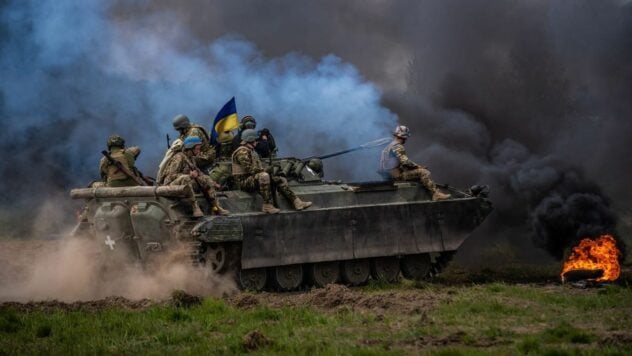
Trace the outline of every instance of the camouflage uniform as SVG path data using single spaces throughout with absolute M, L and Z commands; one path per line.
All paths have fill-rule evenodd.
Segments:
M 216 153 L 214 147 L 210 143 L 210 139 L 208 134 L 206 130 L 201 126 L 195 124 L 191 124 L 187 129 L 181 132 L 179 139 L 183 140 L 187 137 L 194 136 L 199 137 L 202 141 L 202 146 L 201 153 L 193 158 L 196 165 L 200 168 L 205 170 L 209 168 L 213 163 L 216 157 Z
M 230 162 L 233 151 L 232 148 L 232 144 L 233 134 L 230 132 L 223 132 L 218 135 L 217 143 L 214 150 L 217 152 L 217 160 L 209 174 L 210 177 L 221 186 L 230 186 L 231 184 L 230 177 L 231 179 L 231 166 Z
M 397 140 L 393 140 L 382 152 L 380 164 L 380 171 L 394 180 L 409 181 L 419 181 L 433 194 L 436 190 L 435 184 L 431 178 L 431 172 L 425 167 L 423 167 L 411 161 L 406 154 L 406 151 L 403 144 L 399 143 Z
M 252 149 L 242 144 L 232 155 L 232 173 L 240 189 L 245 191 L 252 192 L 256 191 L 260 193 L 264 201 L 264 204 L 272 204 L 273 200 L 271 184 L 274 184 L 282 195 L 292 203 L 297 197 L 289 187 L 286 178 L 275 176 L 271 176 L 264 171 L 262 163 L 257 153 Z
M 203 189 L 209 191 L 210 198 L 215 198 L 214 182 L 210 177 L 202 173 L 195 179 L 190 176 L 190 172 L 195 169 L 199 170 L 194 161 L 185 154 L 184 152 L 180 151 L 173 156 L 165 168 L 164 177 L 164 185 L 189 185 L 193 191 L 200 191 Z
M 122 171 L 118 169 L 115 165 L 110 163 L 106 157 L 102 157 L 100 161 L 99 168 L 100 174 L 107 187 L 117 187 L 138 186 L 137 182 Z M 135 159 L 140 153 L 140 149 L 137 147 L 131 147 L 127 149 L 119 147 L 112 147 L 110 150 L 110 154 L 113 159 L 119 162 L 132 173 L 136 172 L 136 168 L 134 167 Z

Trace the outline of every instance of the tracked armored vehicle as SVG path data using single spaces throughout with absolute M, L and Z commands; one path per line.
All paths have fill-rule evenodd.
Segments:
M 271 169 L 288 177 L 293 190 L 302 198 L 313 202 L 313 206 L 304 211 L 295 211 L 281 198 L 276 203 L 282 210 L 280 214 L 268 215 L 260 212 L 262 201 L 259 195 L 236 190 L 217 192 L 222 205 L 232 213 L 227 216 L 210 215 L 199 218 L 192 217 L 186 186 L 159 186 L 116 188 L 87 188 L 71 190 L 71 198 L 87 200 L 82 217 L 74 233 L 88 236 L 101 246 L 104 255 L 124 253 L 132 261 L 143 262 L 176 246 L 189 246 L 194 262 L 217 273 L 233 274 L 243 288 L 253 290 L 268 288 L 287 291 L 311 285 L 320 286 L 337 282 L 359 286 L 371 278 L 389 282 L 397 281 L 400 275 L 413 279 L 421 279 L 438 273 L 474 229 L 481 224 L 493 208 L 484 191 L 478 188 L 462 191 L 449 186 L 439 186 L 453 196 L 448 200 L 433 202 L 425 189 L 418 183 L 393 181 L 358 183 L 325 182 L 320 178 L 322 174 L 310 168 L 303 159 L 276 159 Z

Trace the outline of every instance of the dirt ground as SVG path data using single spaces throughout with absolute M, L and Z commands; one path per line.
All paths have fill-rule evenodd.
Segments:
M 414 290 L 397 288 L 378 290 L 373 293 L 366 293 L 366 289 L 358 288 L 351 288 L 341 285 L 330 285 L 324 288 L 288 293 L 274 293 L 270 292 L 252 293 L 232 291 L 221 295 L 231 306 L 247 309 L 260 306 L 283 307 L 311 306 L 323 311 L 334 313 L 344 311 L 370 312 L 378 315 L 389 314 L 422 314 L 437 304 L 450 298 L 454 291 L 448 286 L 476 283 L 484 283 L 499 280 L 509 283 L 527 283 L 540 285 L 542 289 L 553 289 L 562 288 L 555 275 L 548 270 L 541 272 L 533 272 L 521 274 L 510 269 L 501 272 L 484 269 L 477 271 L 466 271 L 458 267 L 449 267 L 445 274 L 437 279 L 433 283 L 443 287 L 438 289 L 433 294 L 418 293 Z M 58 240 L 6 240 L 0 242 L 0 286 L 25 277 L 31 265 L 37 263 L 42 255 L 48 255 L 60 249 L 62 245 Z M 37 309 L 44 310 L 59 308 L 66 310 L 82 310 L 87 311 L 112 307 L 119 307 L 127 309 L 141 309 L 157 304 L 176 303 L 172 294 L 170 298 L 127 298 L 119 296 L 109 296 L 93 300 L 73 301 L 42 300 L 17 302 L 10 300 L 0 300 L 0 306 L 11 306 L 16 309 L 26 311 Z M 631 284 L 632 266 L 624 266 L 624 272 L 619 284 Z M 580 289 L 571 289 L 569 293 L 582 293 Z

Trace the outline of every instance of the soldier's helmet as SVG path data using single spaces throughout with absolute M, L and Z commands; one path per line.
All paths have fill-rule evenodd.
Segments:
M 110 136 L 107 141 L 107 146 L 109 150 L 113 147 L 115 147 L 124 148 L 125 144 L 125 140 L 120 136 L 115 134 Z
M 230 131 L 226 131 L 221 133 L 220 133 L 217 140 L 220 144 L 232 142 L 234 136 Z
M 189 136 L 187 137 L 186 137 L 183 143 L 183 147 L 185 150 L 189 149 L 193 149 L 196 145 L 200 145 L 202 144 L 202 140 L 199 137 L 195 136 Z
M 173 120 L 173 128 L 177 130 L 186 129 L 190 127 L 190 121 L 189 119 L 186 115 L 180 114 L 176 116 L 175 116 Z
M 241 124 L 242 129 L 255 129 L 256 127 L 256 122 L 255 118 L 249 115 L 247 115 L 242 118 L 240 122 Z
M 252 143 L 256 141 L 257 139 L 257 132 L 253 129 L 247 129 L 242 132 L 241 139 L 242 142 Z
M 393 132 L 393 135 L 399 138 L 407 139 L 408 138 L 411 136 L 409 128 L 406 126 L 401 125 L 397 126 Z
M 323 171 L 323 167 L 322 160 L 317 158 L 312 158 L 307 162 L 307 166 L 318 175 L 322 176 Z

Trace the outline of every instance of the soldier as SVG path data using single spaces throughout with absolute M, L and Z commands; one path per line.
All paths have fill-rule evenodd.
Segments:
M 278 150 L 274 138 L 268 129 L 264 128 L 258 132 L 254 149 L 258 153 L 260 158 L 273 158 Z M 245 116 L 241 119 L 240 128 L 237 134 L 233 139 L 233 150 L 236 150 L 241 144 L 241 137 L 244 130 L 249 129 L 255 130 L 256 126 L 256 121 L 254 117 L 250 116 Z
M 222 160 L 230 160 L 233 152 L 232 145 L 233 139 L 234 141 L 234 136 L 230 130 L 225 132 L 219 133 L 217 140 L 217 144 L 215 146 L 215 150 L 217 153 L 217 159 Z
M 189 118 L 184 115 L 180 114 L 173 118 L 173 126 L 180 134 L 179 139 L 183 140 L 187 137 L 195 136 L 200 138 L 202 142 L 202 145 L 200 154 L 196 156 L 194 160 L 197 166 L 205 171 L 213 164 L 216 155 L 213 147 L 210 143 L 210 137 L 207 131 L 202 126 L 195 124 L 191 124 Z
M 310 202 L 305 202 L 298 198 L 289 187 L 286 179 L 282 177 L 271 176 L 264 171 L 261 160 L 254 149 L 257 137 L 257 133 L 252 129 L 247 129 L 242 132 L 241 139 L 241 146 L 232 154 L 232 174 L 240 189 L 248 192 L 258 191 L 261 195 L 264 202 L 262 208 L 263 213 L 273 214 L 277 213 L 281 210 L 274 207 L 271 184 L 274 184 L 285 198 L 292 203 L 296 210 L 302 210 L 307 208 L 313 204 Z
M 166 166 L 164 173 L 164 185 L 187 185 L 191 187 L 191 201 L 194 217 L 200 217 L 204 215 L 200 208 L 194 193 L 194 191 L 202 191 L 207 193 L 206 195 L 211 199 L 210 203 L 213 211 L 221 215 L 227 215 L 229 212 L 221 207 L 215 196 L 215 189 L 216 183 L 208 176 L 202 173 L 196 165 L 195 158 L 202 153 L 203 140 L 196 136 L 189 136 L 183 140 L 182 150 L 174 154 Z
M 233 152 L 232 147 L 233 134 L 229 131 L 219 133 L 217 141 L 219 142 L 215 146 L 215 150 L 217 153 L 217 159 L 215 164 L 209 174 L 212 179 L 222 187 L 230 187 L 232 182 L 231 177 L 231 165 L 230 161 Z
M 431 178 L 431 174 L 428 169 L 413 162 L 407 156 L 404 146 L 406 139 L 410 137 L 410 131 L 408 127 L 404 126 L 397 126 L 393 133 L 394 139 L 382 152 L 380 163 L 380 172 L 389 177 L 395 180 L 412 181 L 420 181 L 423 185 L 432 195 L 432 201 L 443 200 L 450 198 L 450 194 L 445 194 L 439 191 Z
M 140 147 L 131 147 L 125 150 L 125 141 L 120 135 L 111 135 L 107 141 L 107 147 L 111 157 L 122 165 L 123 170 L 119 169 L 116 164 L 110 162 L 107 157 L 102 157 L 100 161 L 99 168 L 101 177 L 104 183 L 108 187 L 115 187 L 138 186 L 139 176 L 133 177 L 128 174 L 136 174 L 137 171 L 134 165 L 136 159 L 140 153 Z

